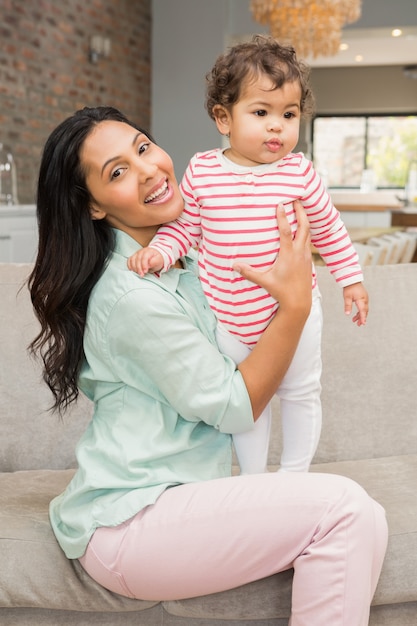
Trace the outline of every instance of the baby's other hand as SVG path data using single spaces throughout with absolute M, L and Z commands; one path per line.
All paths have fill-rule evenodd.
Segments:
M 365 325 L 369 309 L 368 294 L 362 282 L 359 282 L 343 288 L 344 308 L 346 315 L 351 315 L 353 304 L 356 304 L 357 312 L 351 320 L 359 326 Z
M 128 268 L 143 277 L 146 273 L 160 271 L 163 267 L 163 258 L 160 252 L 153 248 L 146 247 L 139 250 L 130 257 L 127 262 Z

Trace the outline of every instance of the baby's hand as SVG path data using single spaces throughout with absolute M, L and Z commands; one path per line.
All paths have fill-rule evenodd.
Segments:
M 352 304 L 355 303 L 358 311 L 351 320 L 359 326 L 365 325 L 369 308 L 368 303 L 368 294 L 362 283 L 359 282 L 343 288 L 344 308 L 346 314 L 350 315 L 352 311 Z
M 134 271 L 142 277 L 150 271 L 155 272 L 161 270 L 163 267 L 163 258 L 161 253 L 155 249 L 148 247 L 146 247 L 139 250 L 128 259 L 127 264 L 130 270 Z

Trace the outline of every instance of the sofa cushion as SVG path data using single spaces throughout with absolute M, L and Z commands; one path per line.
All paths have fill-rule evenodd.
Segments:
M 73 474 L 73 470 L 34 470 L 0 474 L 0 607 L 34 607 L 38 608 L 91 611 L 136 611 L 148 608 L 158 603 L 154 602 L 132 600 L 109 592 L 94 582 L 85 572 L 78 562 L 67 559 L 55 539 L 49 521 L 48 510 L 50 500 L 65 488 Z
M 415 496 L 415 486 L 417 482 L 417 455 L 313 465 L 312 471 L 340 474 L 354 479 L 388 510 L 389 542 L 386 558 L 375 596 L 372 605 L 386 605 L 392 603 L 412 603 L 417 601 L 417 578 L 415 574 L 415 556 L 417 552 L 417 500 Z M 257 619 L 288 618 L 291 598 L 291 572 L 285 572 L 232 590 L 199 598 L 168 602 L 164 603 L 166 610 L 174 615 L 191 618 L 196 617 L 202 618 L 211 616 L 224 619 Z
M 373 601 L 373 605 L 379 605 L 417 601 L 417 583 L 416 566 L 417 544 L 417 500 L 416 496 L 417 474 L 417 454 L 373 459 L 313 465 L 311 471 L 341 474 L 351 478 L 360 484 L 386 509 L 389 532 L 389 540 L 387 552 L 378 586 Z
M 111 612 L 144 610 L 158 603 L 131 600 L 109 592 L 99 586 L 86 574 L 77 561 L 67 560 L 57 543 L 50 527 L 48 515 L 49 502 L 55 495 L 63 490 L 73 474 L 73 470 L 35 470 L 0 474 L 0 607 L 32 607 L 52 609 Z M 417 480 L 417 456 L 408 456 L 318 465 L 313 467 L 313 471 L 323 471 L 346 475 L 358 481 L 389 511 L 390 542 L 383 571 L 373 603 L 380 605 L 398 602 L 417 601 L 417 580 L 415 574 L 415 555 L 417 551 L 417 505 L 415 495 L 415 487 Z M 288 618 L 290 609 L 292 572 L 288 571 L 236 589 L 199 598 L 163 603 L 167 613 L 190 618 L 251 619 Z

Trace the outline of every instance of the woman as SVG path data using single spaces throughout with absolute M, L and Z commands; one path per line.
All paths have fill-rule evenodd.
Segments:
M 227 589 L 294 567 L 292 626 L 328 624 L 362 626 L 368 623 L 369 608 L 385 555 L 387 532 L 384 511 L 355 483 L 343 477 L 319 474 L 264 474 L 231 477 L 231 434 L 251 429 L 288 369 L 311 304 L 311 264 L 307 223 L 301 207 L 297 206 L 298 232 L 294 242 L 282 207 L 277 213 L 281 236 L 280 258 L 268 271 L 260 273 L 244 266 L 234 268 L 280 301 L 280 309 L 249 356 L 237 366 L 219 351 L 215 342 L 215 321 L 202 293 L 192 257 L 183 258 L 168 274 L 140 277 L 127 269 L 127 259 L 139 246 L 147 246 L 160 224 L 177 218 L 183 207 L 171 159 L 148 135 L 115 109 L 103 107 L 81 110 L 54 129 L 46 144 L 40 168 L 38 191 L 39 252 L 30 280 L 31 298 L 42 328 L 31 349 L 43 357 L 45 380 L 53 392 L 55 409 L 64 410 L 82 390 L 95 404 L 94 416 L 77 447 L 78 470 L 65 492 L 53 500 L 49 509 L 53 531 L 68 558 L 77 559 L 96 581 L 116 593 L 141 599 L 166 600 L 197 596 Z

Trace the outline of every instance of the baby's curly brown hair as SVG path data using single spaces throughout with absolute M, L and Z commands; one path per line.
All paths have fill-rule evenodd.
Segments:
M 309 84 L 310 68 L 301 61 L 297 60 L 295 50 L 292 46 L 281 45 L 272 36 L 255 35 L 251 41 L 237 44 L 218 57 L 213 67 L 206 75 L 206 99 L 205 106 L 210 116 L 214 121 L 213 108 L 217 105 L 221 105 L 228 109 L 238 101 L 244 84 L 262 74 L 268 75 L 276 89 L 281 88 L 284 83 L 298 81 L 301 88 L 301 114 L 306 117 L 313 115 L 314 109 L 314 97 Z

